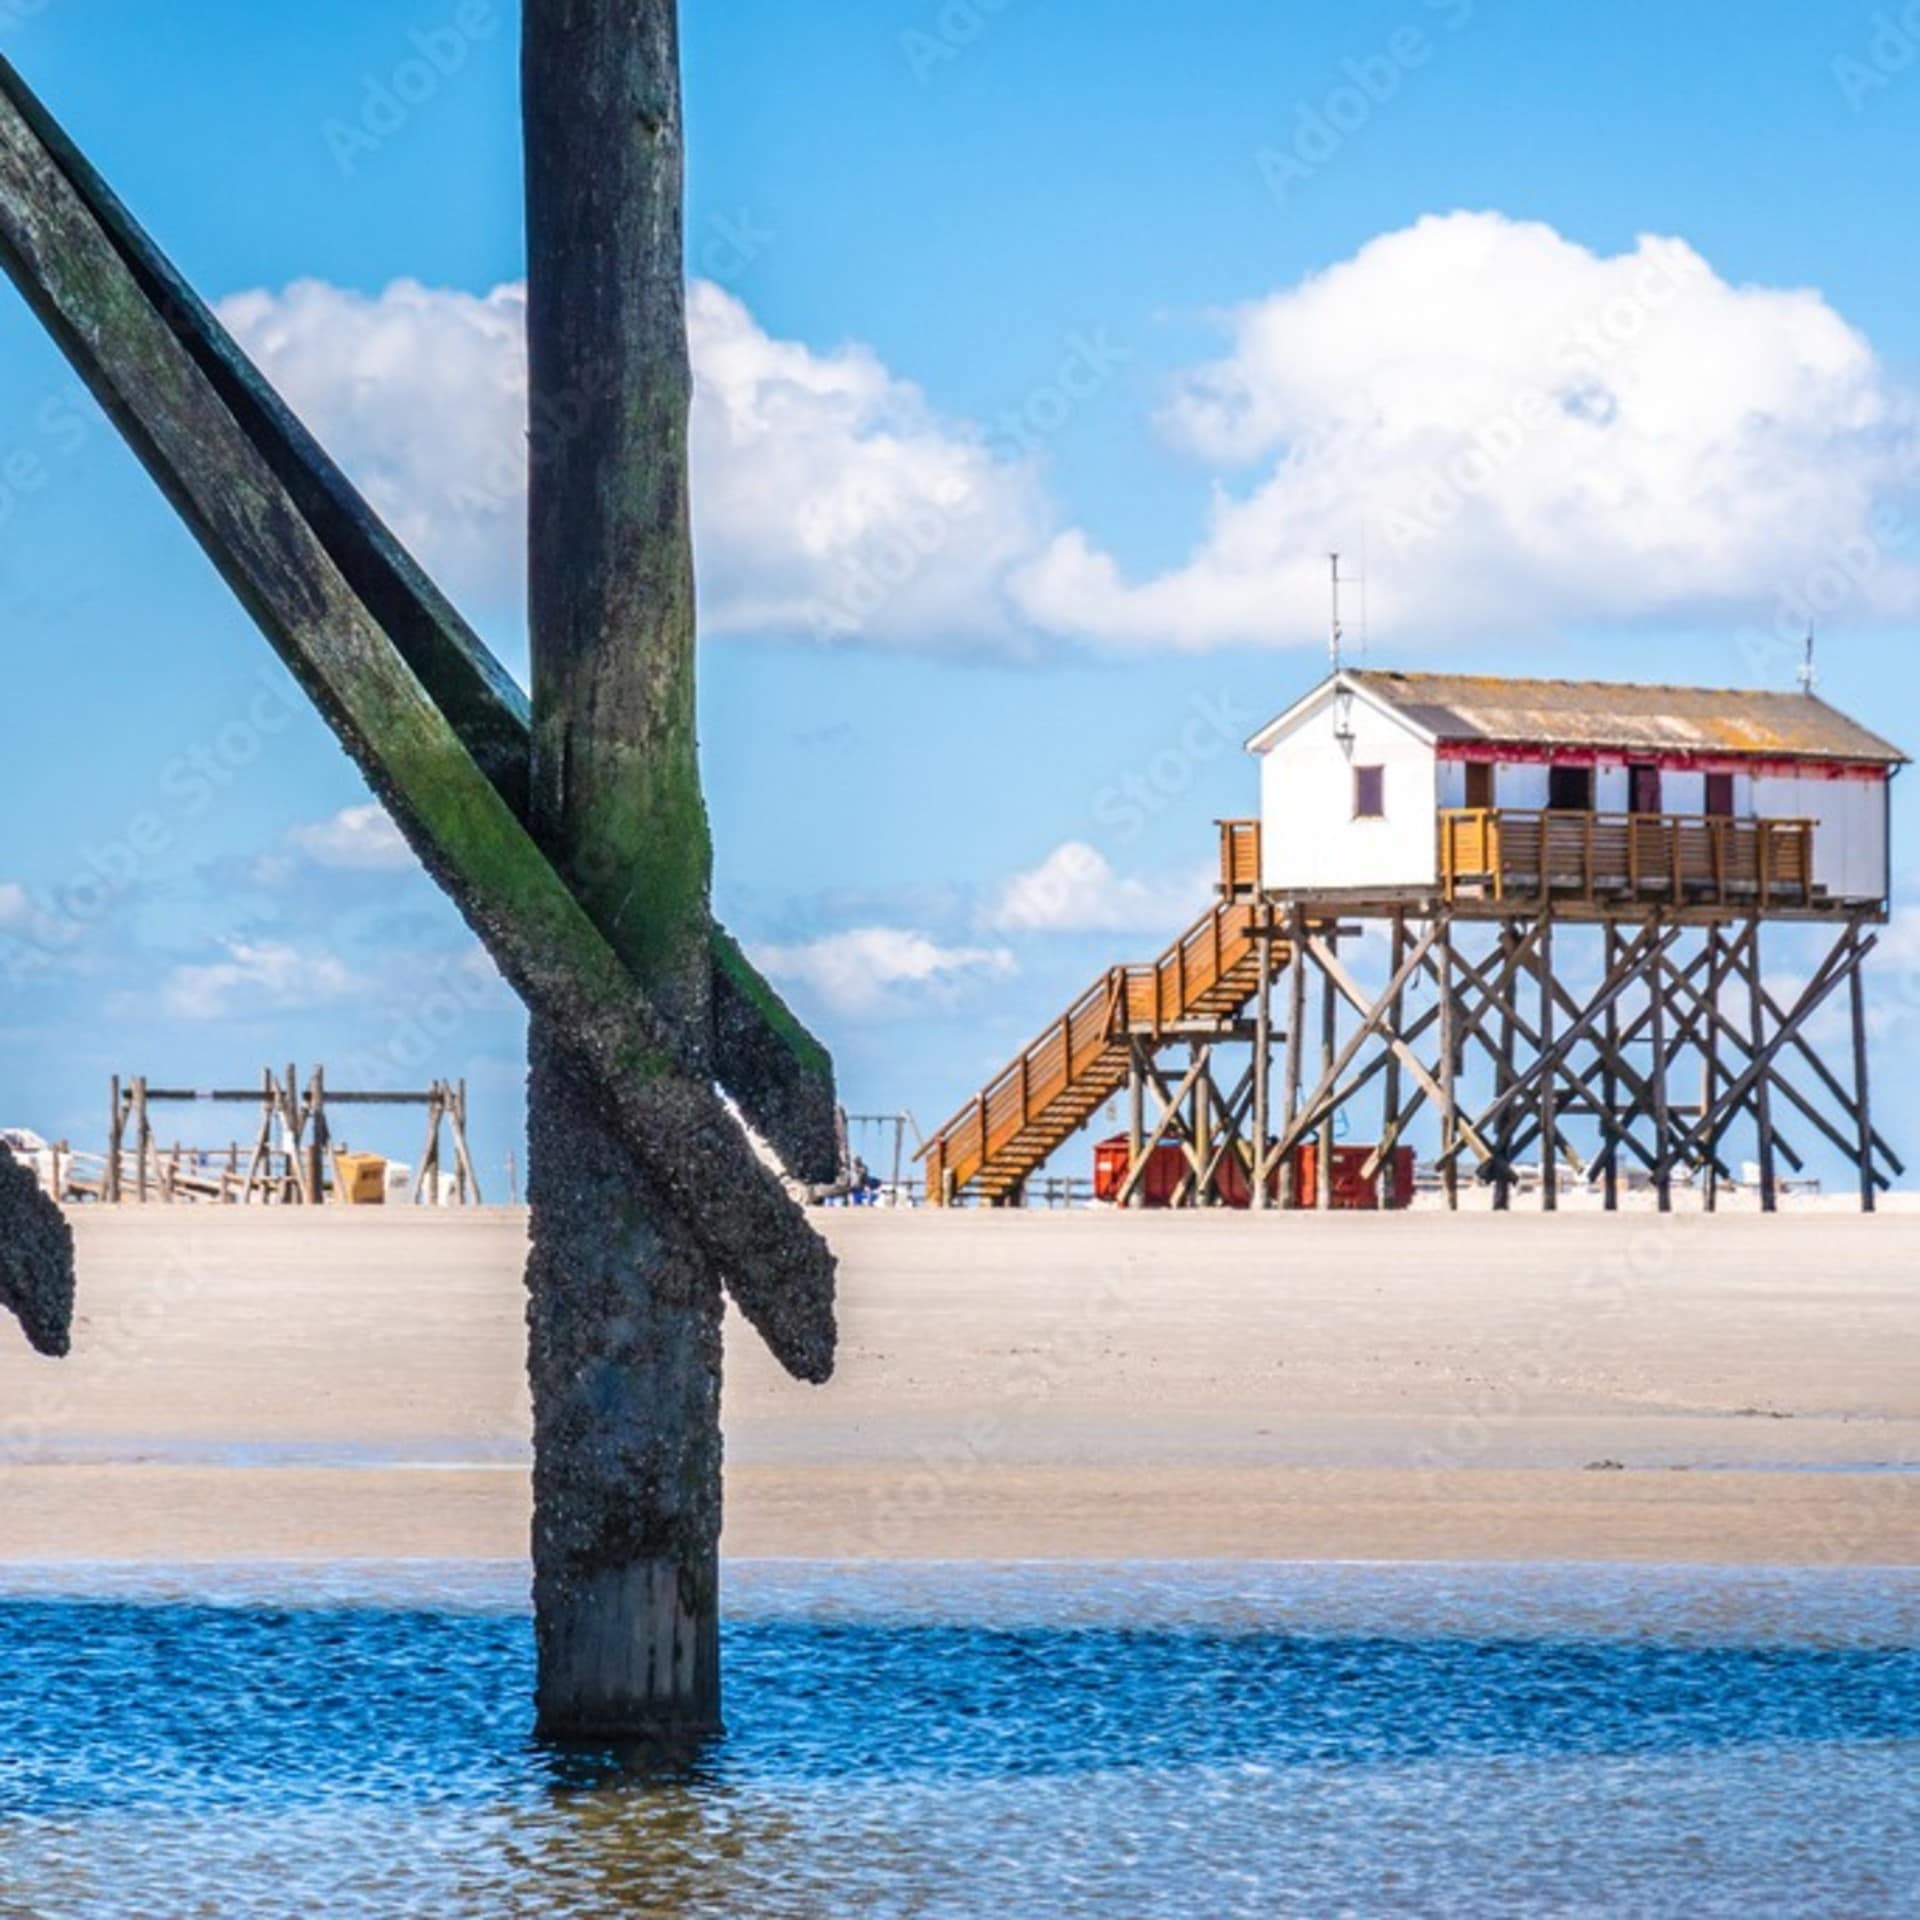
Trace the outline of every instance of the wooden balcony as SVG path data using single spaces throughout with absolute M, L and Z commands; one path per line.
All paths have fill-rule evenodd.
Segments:
M 1442 888 L 1448 899 L 1540 904 L 1550 901 L 1595 905 L 1638 904 L 1785 909 L 1813 904 L 1813 821 L 1801 819 L 1750 819 L 1688 815 L 1460 809 L 1440 813 L 1439 852 Z

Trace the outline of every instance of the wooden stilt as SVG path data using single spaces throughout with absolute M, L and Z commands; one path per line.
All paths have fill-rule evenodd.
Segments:
M 1608 1119 L 1619 1112 L 1619 1086 L 1617 1067 L 1620 1039 L 1618 1000 L 1610 1000 L 1605 1012 L 1602 1070 L 1602 1113 Z M 1619 1205 L 1619 1141 L 1616 1135 L 1602 1131 L 1604 1202 L 1606 1212 L 1617 1212 Z M 1609 921 L 1604 928 L 1604 976 L 1611 979 L 1618 965 L 1620 940 L 1617 928 Z
M 108 1204 L 119 1205 L 122 1195 L 122 1156 L 124 1148 L 125 1117 L 120 1076 L 114 1075 L 111 1082 L 110 1103 L 110 1119 L 107 1161 L 103 1177 L 103 1199 Z
M 1307 993 L 1306 973 L 1308 936 L 1305 913 L 1297 901 L 1292 904 L 1289 917 L 1289 1008 L 1284 1096 L 1284 1133 L 1290 1136 L 1298 1118 L 1303 1070 Z M 1280 1174 L 1283 1205 L 1297 1209 L 1304 1199 L 1298 1190 L 1298 1156 L 1289 1148 L 1281 1160 Z
M 1143 1042 L 1136 1038 L 1129 1042 L 1129 1132 L 1128 1177 L 1130 1184 L 1124 1203 L 1135 1211 L 1144 1208 L 1146 1197 L 1144 1185 L 1134 1178 L 1144 1159 L 1146 1134 L 1145 1115 L 1146 1077 Z
M 1271 1130 L 1272 973 L 1273 937 L 1270 924 L 1260 934 L 1257 944 L 1260 984 L 1256 1001 L 1256 1028 L 1253 1065 L 1253 1101 L 1251 1173 L 1252 1184 L 1251 1203 L 1255 1210 L 1268 1211 L 1272 1204 L 1272 1187 L 1267 1175 Z
M 1516 1017 L 1512 1003 L 1516 988 L 1515 972 L 1518 956 L 1518 932 L 1512 921 L 1503 924 L 1500 937 L 1503 960 L 1503 991 L 1500 1012 L 1500 1040 L 1496 1061 L 1495 1087 L 1497 1099 L 1509 1094 L 1515 1083 Z M 1505 1212 L 1511 1207 L 1513 1131 L 1511 1121 L 1504 1119 L 1495 1142 L 1494 1210 Z
M 1332 1210 L 1335 1192 L 1333 1163 L 1337 1139 L 1334 1108 L 1329 1107 L 1319 1129 L 1316 1156 L 1316 1206 L 1323 1214 Z M 1330 1079 L 1334 1072 L 1337 1036 L 1337 1000 L 1333 973 L 1323 965 L 1321 988 L 1320 1055 L 1322 1074 Z M 1337 933 L 1330 929 L 1326 937 L 1327 950 L 1337 952 Z
M 1439 1103 L 1441 1172 L 1448 1211 L 1459 1211 L 1459 1171 L 1457 1151 L 1459 1140 L 1458 1079 L 1459 1052 L 1457 999 L 1455 977 L 1456 954 L 1453 922 L 1448 921 L 1439 944 L 1440 1085 L 1443 1092 Z
M 1375 1172 L 1377 1206 L 1384 1211 L 1394 1203 L 1394 1188 L 1392 1147 L 1399 1133 L 1402 1095 L 1400 1057 L 1389 1048 L 1384 1075 L 1379 1143 L 1386 1149 Z M 1405 999 L 1402 971 L 1408 935 L 1405 913 L 1395 912 L 1390 925 L 1390 976 L 1396 984 L 1387 1014 L 1392 1032 L 1399 1034 L 1405 1025 Z
M 1652 1058 L 1651 1083 L 1656 1140 L 1655 1185 L 1659 1212 L 1672 1212 L 1672 1187 L 1673 1143 L 1668 1096 L 1667 1003 L 1664 948 L 1656 947 L 1649 964 L 1648 986 L 1651 997 L 1651 1036 Z
M 1211 1208 L 1213 1197 L 1207 1173 L 1213 1158 L 1214 1123 L 1211 1074 L 1211 1047 L 1196 1042 L 1191 1050 L 1196 1076 L 1191 1097 L 1193 1108 L 1190 1155 L 1192 1165 L 1190 1203 L 1197 1208 Z
M 1560 1145 L 1558 1119 L 1558 1073 L 1551 1065 L 1540 1076 L 1539 1117 L 1543 1212 L 1553 1212 L 1558 1210 Z M 1551 915 L 1544 915 L 1538 943 L 1538 970 L 1540 1001 L 1539 1033 L 1542 1053 L 1551 1057 L 1555 1044 L 1555 1001 L 1553 971 L 1553 929 Z
M 1854 1099 L 1858 1133 L 1858 1172 L 1862 1213 L 1876 1212 L 1877 1196 L 1874 1161 L 1874 1136 L 1871 1122 L 1868 1043 L 1860 926 L 1857 921 L 1850 930 L 1850 963 L 1849 977 L 1854 1075 Z

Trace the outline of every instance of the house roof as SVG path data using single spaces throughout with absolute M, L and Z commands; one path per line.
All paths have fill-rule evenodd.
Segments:
M 1342 679 L 1395 711 L 1436 742 L 1591 748 L 1826 760 L 1899 765 L 1909 756 L 1811 693 L 1696 688 L 1363 669 L 1343 672 Z

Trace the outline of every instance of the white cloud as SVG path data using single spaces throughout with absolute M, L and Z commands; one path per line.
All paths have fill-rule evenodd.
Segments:
M 918 390 L 858 344 L 823 353 L 767 334 L 738 299 L 705 282 L 689 290 L 689 335 L 696 380 L 691 435 L 703 610 L 708 631 L 802 632 L 909 644 L 958 640 L 1011 643 L 1015 625 L 1003 588 L 1012 565 L 1033 555 L 1048 529 L 1044 496 L 1031 463 L 994 457 L 976 429 L 940 418 Z M 524 287 L 505 285 L 482 297 L 397 282 L 376 298 L 306 280 L 278 293 L 248 292 L 223 303 L 222 318 L 399 534 L 455 596 L 494 606 L 519 603 L 523 591 L 527 423 Z
M 1495 212 L 1430 216 L 1225 316 L 1227 351 L 1176 380 L 1160 421 L 1168 440 L 1214 473 L 1205 530 L 1183 564 L 1137 576 L 1088 529 L 1061 525 L 1034 462 L 937 413 L 912 383 L 857 343 L 823 351 L 769 334 L 738 299 L 706 282 L 690 288 L 696 531 L 706 629 L 1019 649 L 1048 633 L 1126 647 L 1320 643 L 1330 549 L 1367 562 L 1371 629 L 1398 644 L 1473 631 L 1523 632 L 1578 622 L 1673 617 L 1776 624 L 1920 612 L 1920 545 L 1883 517 L 1920 488 L 1920 411 L 1857 331 L 1815 291 L 1729 284 L 1684 241 L 1648 237 L 1613 255 Z M 247 348 L 450 591 L 491 607 L 518 606 L 523 591 L 527 389 L 523 287 L 476 296 L 400 281 L 375 298 L 312 281 L 231 299 L 222 311 Z
M 1917 413 L 1858 334 L 1815 292 L 1729 285 L 1683 242 L 1648 238 L 1623 255 L 1599 255 L 1538 224 L 1467 213 L 1426 219 L 1230 316 L 1230 352 L 1179 380 L 1161 423 L 1172 441 L 1221 470 L 1261 465 L 1250 485 L 1216 483 L 1206 534 L 1182 566 L 1138 581 L 1082 531 L 1064 532 L 1018 582 L 1029 617 L 1050 630 L 1129 644 L 1305 641 L 1323 632 L 1328 551 L 1369 558 L 1372 630 L 1398 639 L 1466 628 L 1520 630 L 1567 621 L 1695 613 L 1766 620 L 1798 597 L 1884 615 L 1920 608 L 1914 555 L 1900 560 L 1874 508 L 1920 480 Z
M 162 1010 L 173 1018 L 190 1021 L 208 1021 L 244 1013 L 260 1006 L 283 1009 L 307 1007 L 340 1000 L 360 987 L 357 978 L 337 957 L 324 953 L 307 953 L 279 942 L 227 942 L 228 958 L 217 963 L 176 966 L 162 986 Z
M 1156 882 L 1119 874 L 1098 848 L 1074 840 L 1060 845 L 1035 867 L 1014 876 L 1000 891 L 985 919 L 997 931 L 1144 933 L 1170 941 L 1198 914 L 1208 895 L 1210 875 L 1205 871 L 1179 879 Z
M 362 870 L 399 871 L 412 869 L 417 863 L 409 846 L 382 806 L 372 803 L 345 809 L 328 820 L 294 827 L 287 836 L 290 843 L 322 867 Z
M 0 934 L 32 946 L 48 949 L 70 947 L 79 937 L 80 929 L 76 924 L 38 906 L 24 887 L 14 882 L 0 882 Z
M 881 1017 L 907 1012 L 920 1003 L 949 1004 L 982 980 L 1010 976 L 1018 970 L 1013 953 L 1002 947 L 944 947 L 923 933 L 882 927 L 848 930 L 799 945 L 771 945 L 756 947 L 753 957 L 770 977 L 807 987 L 835 1012 L 851 1017 Z

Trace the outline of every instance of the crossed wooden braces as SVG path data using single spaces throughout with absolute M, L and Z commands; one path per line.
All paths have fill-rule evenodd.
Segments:
M 834 1260 L 775 1174 L 762 1163 L 711 1083 L 684 1063 L 675 1040 L 578 896 L 529 833 L 530 711 L 522 691 L 335 466 L 8 64 L 0 60 L 0 262 L 353 758 L 411 845 L 536 1017 L 557 1035 L 595 1091 L 605 1120 L 782 1363 L 802 1379 L 825 1379 L 834 1362 Z M 712 941 L 715 1076 L 798 1178 L 823 1183 L 837 1171 L 832 1062 L 722 929 Z

